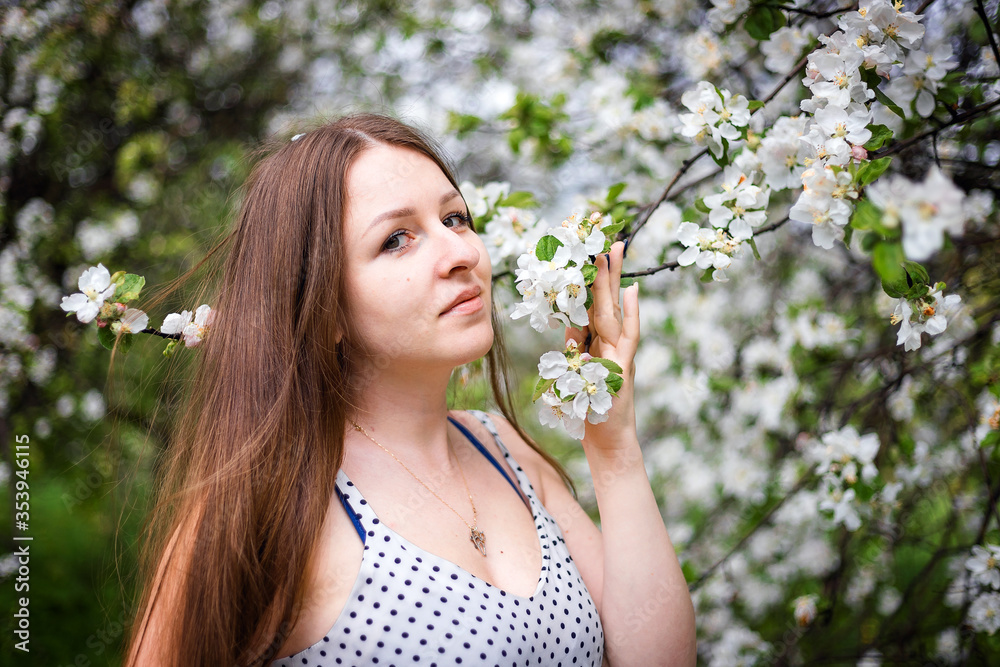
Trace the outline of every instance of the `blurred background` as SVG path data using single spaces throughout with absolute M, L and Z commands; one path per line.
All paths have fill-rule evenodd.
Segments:
M 195 349 L 164 359 L 162 340 L 143 335 L 112 363 L 92 324 L 84 325 L 58 308 L 88 266 L 143 275 L 148 289 L 166 284 L 196 264 L 226 228 L 253 150 L 268 137 L 288 138 L 324 119 L 360 109 L 389 112 L 437 136 L 487 217 L 499 220 L 516 208 L 529 224 L 555 223 L 582 206 L 633 220 L 681 169 L 683 178 L 630 247 L 627 269 L 637 271 L 677 260 L 679 223 L 705 219 L 702 197 L 718 188 L 721 168 L 681 133 L 682 94 L 703 79 L 757 101 L 778 90 L 751 125 L 746 144 L 753 147 L 779 117 L 799 114 L 803 60 L 851 2 L 764 2 L 459 0 L 346 2 L 326 0 L 59 0 L 2 4 L 0 13 L 0 488 L 14 507 L 18 469 L 14 438 L 30 438 L 30 655 L 16 651 L 14 511 L 0 517 L 0 664 L 118 666 L 133 589 L 131 579 L 150 488 Z M 1000 652 L 999 561 L 967 566 L 974 545 L 997 544 L 1000 276 L 996 207 L 1000 137 L 995 110 L 954 120 L 997 99 L 997 1 L 902 3 L 925 12 L 925 51 L 948 45 L 954 73 L 933 87 L 934 113 L 928 116 L 899 88 L 903 119 L 875 102 L 875 118 L 902 140 L 938 128 L 895 155 L 892 170 L 919 182 L 932 164 L 940 165 L 964 194 L 963 227 L 925 266 L 962 298 L 963 310 L 949 315 L 948 330 L 918 351 L 903 353 L 888 315 L 894 310 L 858 234 L 831 251 L 814 246 L 808 225 L 784 222 L 795 197 L 774 191 L 767 214 L 774 231 L 757 239 L 760 261 L 747 252 L 722 284 L 693 271 L 659 271 L 642 279 L 643 344 L 638 365 L 640 428 L 650 476 L 696 599 L 701 657 L 706 664 L 989 664 Z M 559 332 L 537 335 L 522 321 L 509 324 L 525 424 L 572 472 L 587 510 L 597 517 L 585 461 L 574 441 L 538 425 L 530 399 L 538 355 L 561 344 Z M 811 454 L 874 434 L 878 475 L 851 488 L 856 505 L 835 508 Z M 509 272 L 520 249 L 496 239 L 495 275 L 509 306 L 517 296 Z M 477 367 L 455 374 L 455 405 L 485 407 Z M 197 307 L 180 296 L 149 316 L 156 328 L 167 313 Z

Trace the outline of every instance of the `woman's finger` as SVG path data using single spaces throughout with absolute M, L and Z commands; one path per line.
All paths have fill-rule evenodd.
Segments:
M 614 242 L 609 250 L 610 264 L 610 276 L 611 292 L 615 298 L 617 304 L 619 293 L 624 253 L 624 242 Z
M 637 346 L 640 335 L 640 325 L 638 295 L 638 283 L 634 284 L 625 289 L 623 300 L 623 315 L 622 336 L 628 340 L 632 346 Z
M 597 272 L 592 286 L 594 315 L 592 331 L 614 346 L 621 332 L 621 325 L 616 312 L 618 308 L 618 294 L 611 291 L 610 269 L 607 255 L 600 255 L 596 260 Z
M 567 343 L 571 340 L 575 341 L 579 349 L 583 349 L 589 331 L 589 327 L 585 326 L 581 328 L 567 327 L 565 331 L 565 342 Z

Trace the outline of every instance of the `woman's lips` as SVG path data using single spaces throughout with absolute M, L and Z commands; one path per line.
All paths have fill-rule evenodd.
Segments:
M 483 308 L 484 304 L 482 298 L 478 295 L 461 302 L 443 313 L 442 315 L 447 315 L 456 314 L 454 315 L 471 314 L 477 312 Z

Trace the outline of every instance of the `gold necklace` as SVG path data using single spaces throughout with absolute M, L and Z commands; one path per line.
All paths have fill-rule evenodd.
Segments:
M 484 532 L 478 528 L 478 513 L 460 463 L 456 456 L 456 462 L 471 504 L 474 517 L 472 525 L 449 504 L 415 474 L 392 452 L 376 440 L 362 427 L 351 419 L 354 429 L 360 432 L 389 455 L 406 470 L 409 474 L 462 520 L 470 530 L 470 540 L 485 558 L 486 554 L 485 544 L 486 540 Z

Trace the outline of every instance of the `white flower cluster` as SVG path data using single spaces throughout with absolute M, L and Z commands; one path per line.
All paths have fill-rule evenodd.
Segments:
M 686 91 L 680 101 L 692 112 L 678 115 L 683 127 L 679 130 L 683 136 L 693 138 L 696 143 L 704 144 L 716 158 L 721 158 L 726 152 L 729 144 L 743 136 L 740 129 L 748 125 L 750 118 L 749 102 L 743 95 L 731 95 L 730 90 L 720 89 L 705 80 L 698 83 L 695 89 Z
M 844 229 L 850 220 L 853 209 L 851 201 L 857 199 L 858 193 L 850 173 L 837 167 L 817 165 L 803 171 L 801 176 L 803 191 L 789 212 L 789 219 L 811 224 L 814 245 L 827 249 L 832 248 L 835 242 L 842 240 L 845 235 Z
M 468 182 L 463 182 L 460 187 L 471 214 L 478 224 L 484 225 L 483 230 L 484 241 L 489 253 L 494 274 L 510 270 L 514 259 L 521 255 L 540 238 L 547 226 L 546 221 L 538 219 L 531 210 L 505 204 L 510 194 L 510 184 L 506 182 L 490 182 L 480 187 L 475 186 Z
M 947 73 L 958 65 L 952 60 L 953 54 L 951 46 L 945 43 L 936 46 L 933 50 L 927 51 L 917 49 L 908 53 L 904 62 L 902 75 L 894 77 L 891 82 L 888 91 L 894 99 L 914 107 L 918 115 L 925 118 L 931 115 L 935 107 L 934 95 L 938 92 L 939 85 Z
M 842 238 L 854 206 L 848 201 L 858 197 L 847 166 L 852 160 L 863 162 L 868 158 L 864 145 L 872 138 L 873 102 L 878 94 L 866 80 L 866 70 L 886 79 L 894 65 L 902 64 L 905 50 L 911 50 L 907 66 L 914 72 L 910 87 L 926 93 L 918 102 L 922 110 L 933 109 L 933 97 L 929 97 L 946 70 L 942 62 L 951 54 L 937 49 L 931 57 L 917 50 L 925 32 L 916 14 L 900 10 L 902 5 L 885 0 L 864 0 L 857 10 L 841 15 L 836 33 L 819 37 L 823 46 L 809 55 L 803 84 L 810 90 L 811 97 L 801 102 L 802 111 L 813 114 L 800 136 L 806 155 L 784 148 L 788 171 L 794 173 L 795 161 L 811 168 L 801 173 L 803 191 L 789 215 L 792 220 L 814 225 L 813 240 L 818 247 L 830 248 Z M 773 158 L 767 161 L 778 182 L 785 182 Z M 926 65 L 919 76 L 916 57 Z M 773 153 L 780 145 L 767 148 Z
M 79 278 L 78 285 L 80 292 L 72 295 L 63 297 L 60 306 L 63 310 L 69 313 L 76 312 L 77 318 L 81 323 L 89 323 L 102 311 L 106 300 L 114 294 L 117 288 L 117 284 L 112 284 L 110 272 L 99 262 L 98 266 L 89 268 Z
M 819 509 L 832 511 L 833 524 L 841 524 L 850 531 L 857 530 L 861 524 L 860 510 L 866 509 L 857 496 L 856 486 L 859 479 L 870 484 L 879 475 L 873 460 L 881 446 L 877 434 L 872 433 L 860 436 L 853 426 L 849 425 L 841 429 L 824 434 L 819 441 L 811 444 L 806 453 L 806 457 L 816 462 L 816 471 L 821 477 Z
M 760 50 L 765 57 L 764 66 L 772 72 L 782 74 L 793 69 L 801 56 L 803 50 L 814 38 L 816 32 L 814 26 L 809 24 L 797 26 L 784 26 L 772 33 L 767 41 L 761 43 Z
M 793 602 L 795 620 L 798 626 L 803 627 L 810 625 L 816 617 L 818 610 L 817 604 L 818 596 L 813 594 L 797 597 Z
M 206 304 L 201 304 L 194 313 L 184 310 L 180 313 L 172 313 L 166 316 L 161 327 L 161 332 L 167 334 L 180 334 L 186 347 L 197 347 L 205 337 L 215 317 L 215 311 Z
M 541 356 L 538 367 L 540 377 L 532 400 L 540 400 L 539 417 L 541 423 L 552 428 L 562 425 L 572 438 L 583 440 L 586 421 L 594 425 L 606 421 L 612 404 L 612 394 L 616 395 L 622 383 L 622 368 L 608 359 L 597 358 L 580 352 L 574 340 L 569 340 L 564 351 L 550 351 Z
M 79 292 L 62 298 L 60 306 L 66 313 L 75 313 L 80 323 L 89 323 L 96 318 L 99 329 L 107 328 L 113 335 L 141 333 L 148 328 L 149 316 L 140 309 L 125 307 L 127 302 L 137 297 L 144 283 L 144 278 L 120 271 L 113 276 L 100 262 L 96 267 L 91 267 L 84 271 L 78 282 Z M 193 313 L 184 311 L 167 315 L 161 328 L 161 334 L 179 334 L 186 347 L 197 347 L 208 332 L 216 313 L 207 304 L 203 304 Z M 176 341 L 171 341 L 167 349 L 168 354 Z
M 901 227 L 904 254 L 910 259 L 918 261 L 925 260 L 942 248 L 946 231 L 953 236 L 961 236 L 968 212 L 963 206 L 964 193 L 934 164 L 921 183 L 914 182 L 901 175 L 894 175 L 890 178 L 878 180 L 866 189 L 868 200 L 882 211 L 882 224 L 889 228 Z
M 947 328 L 949 317 L 956 313 L 962 298 L 955 294 L 942 297 L 943 283 L 938 283 L 935 289 L 923 297 L 912 299 L 902 297 L 897 300 L 889 322 L 901 325 L 897 335 L 897 345 L 903 345 L 906 352 L 921 348 L 921 334 L 925 332 L 932 336 L 943 333 Z
M 712 279 L 722 283 L 729 279 L 723 270 L 730 266 L 733 257 L 739 257 L 743 243 L 733 238 L 726 230 L 703 228 L 692 222 L 682 222 L 678 229 L 677 238 L 686 247 L 677 260 L 679 266 L 688 266 L 694 264 L 703 269 L 713 268 Z
M 715 281 L 723 282 L 729 280 L 724 270 L 730 265 L 733 258 L 741 256 L 744 243 L 752 239 L 755 228 L 767 219 L 767 208 L 770 197 L 770 188 L 766 185 L 755 183 L 762 178 L 761 164 L 755 153 L 746 150 L 739 153 L 730 165 L 725 167 L 723 181 L 718 191 L 705 197 L 700 203 L 701 209 L 707 211 L 711 228 L 703 228 L 691 222 L 684 222 L 677 229 L 677 240 L 686 248 L 677 259 L 679 266 L 688 266 L 694 264 L 703 269 L 713 268 L 712 277 Z
M 745 168 L 738 164 L 726 166 L 721 192 L 704 197 L 704 204 L 709 210 L 709 221 L 714 228 L 727 229 L 734 240 L 738 241 L 750 239 L 753 235 L 753 228 L 766 221 L 770 190 L 753 184 L 757 172 L 750 169 L 748 174 Z
M 750 5 L 749 0 L 712 0 L 713 7 L 706 13 L 706 19 L 713 30 L 720 32 L 725 29 L 726 26 L 735 22 L 749 9 Z
M 992 636 L 1000 627 L 1000 576 L 1000 545 L 986 544 L 985 546 L 975 545 L 971 548 L 972 554 L 965 562 L 965 568 L 970 576 L 970 589 L 975 597 L 968 610 L 968 623 L 976 632 L 985 632 Z
M 522 296 L 522 301 L 516 305 L 511 315 L 513 320 L 528 316 L 530 324 L 536 331 L 542 332 L 561 325 L 582 327 L 590 323 L 587 311 L 590 299 L 588 285 L 592 283 L 597 270 L 591 257 L 609 250 L 614 234 L 622 228 L 621 223 L 612 224 L 610 217 L 594 212 L 587 217 L 574 213 L 557 227 L 549 228 L 534 246 L 518 258 L 515 276 L 517 290 Z

